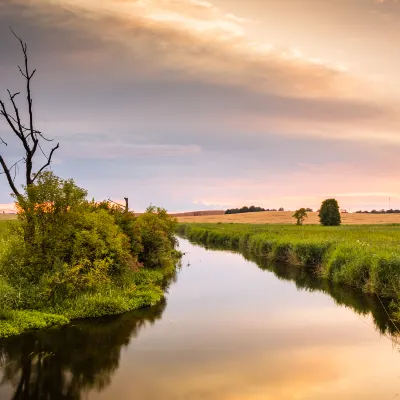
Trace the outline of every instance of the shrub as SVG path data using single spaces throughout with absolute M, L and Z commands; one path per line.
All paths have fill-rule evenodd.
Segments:
M 17 293 L 15 289 L 3 279 L 0 276 L 0 319 L 6 319 L 9 315 L 10 311 L 18 305 Z
M 176 250 L 178 243 L 174 235 L 176 229 L 177 223 L 176 219 L 168 215 L 165 209 L 150 206 L 144 213 L 137 217 L 134 228 L 141 239 L 141 250 L 138 256 L 139 260 L 144 267 L 152 269 L 157 268 L 164 268 L 168 269 L 173 267 L 179 254 Z
M 297 210 L 296 211 L 292 217 L 296 219 L 296 225 L 303 225 L 304 219 L 308 217 L 307 212 L 305 208 L 301 208 Z
M 339 226 L 341 223 L 341 218 L 338 203 L 336 199 L 328 199 L 323 201 L 319 212 L 320 223 L 325 226 Z

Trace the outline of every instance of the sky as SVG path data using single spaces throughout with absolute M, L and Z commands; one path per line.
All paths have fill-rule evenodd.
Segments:
M 267 208 L 295 209 L 301 207 L 317 208 L 324 198 L 336 197 L 346 210 L 400 208 L 400 28 L 400 2 L 393 0 L 6 0 L 0 0 L 0 99 L 7 100 L 7 90 L 24 90 L 17 66 L 21 61 L 21 51 L 8 26 L 27 42 L 31 66 L 38 69 L 32 82 L 36 128 L 61 143 L 51 169 L 62 178 L 72 178 L 96 200 L 129 198 L 131 208 L 142 212 L 150 203 L 176 212 L 237 207 L 253 204 Z M 10 146 L 0 146 L 0 153 L 12 164 L 22 154 L 5 122 L 0 120 L 0 137 L 10 141 Z M 13 201 L 4 175 L 0 175 L 0 210 Z

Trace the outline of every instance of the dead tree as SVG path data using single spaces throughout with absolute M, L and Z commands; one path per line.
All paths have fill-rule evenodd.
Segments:
M 31 81 L 37 69 L 30 71 L 28 63 L 28 49 L 27 44 L 18 37 L 10 27 L 12 33 L 18 41 L 21 47 L 24 58 L 24 64 L 22 68 L 18 66 L 19 71 L 26 82 L 26 98 L 28 109 L 28 122 L 24 124 L 21 114 L 17 105 L 16 99 L 20 92 L 14 93 L 8 90 L 8 96 L 9 106 L 7 107 L 5 102 L 0 99 L 0 116 L 4 117 L 7 124 L 11 131 L 11 135 L 15 135 L 23 149 L 24 156 L 13 164 L 9 166 L 4 159 L 0 151 L 0 164 L 3 170 L 2 174 L 6 176 L 8 183 L 11 189 L 18 201 L 23 200 L 23 195 L 17 187 L 15 181 L 19 168 L 20 163 L 25 164 L 25 170 L 24 179 L 26 188 L 33 184 L 43 171 L 51 165 L 53 154 L 59 147 L 59 143 L 53 147 L 47 155 L 43 149 L 42 143 L 54 141 L 45 137 L 39 130 L 35 129 L 34 124 L 33 101 L 31 89 Z M 41 167 L 34 171 L 34 160 L 38 154 L 42 154 L 46 160 Z M 8 146 L 8 139 L 0 137 L 0 144 Z

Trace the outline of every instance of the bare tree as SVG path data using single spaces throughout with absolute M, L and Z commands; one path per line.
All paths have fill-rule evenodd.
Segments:
M 31 73 L 28 63 L 28 49 L 27 44 L 18 37 L 10 27 L 11 32 L 19 42 L 24 56 L 24 64 L 22 68 L 18 66 L 20 72 L 26 82 L 26 97 L 28 109 L 28 123 L 23 123 L 20 111 L 16 103 L 16 99 L 20 92 L 13 93 L 8 89 L 9 105 L 11 111 L 9 111 L 4 101 L 0 100 L 0 114 L 5 120 L 11 130 L 11 134 L 15 135 L 23 148 L 25 155 L 9 167 L 0 152 L 0 164 L 3 170 L 0 174 L 4 174 L 13 193 L 19 201 L 23 198 L 15 183 L 15 179 L 18 172 L 20 163 L 25 163 L 25 184 L 27 187 L 35 182 L 41 172 L 51 165 L 53 154 L 59 147 L 59 143 L 53 147 L 47 155 L 42 148 L 43 141 L 50 142 L 54 140 L 46 138 L 40 131 L 35 129 L 34 125 L 33 102 L 31 88 L 31 81 L 36 72 L 35 68 Z M 43 165 L 34 172 L 34 160 L 36 155 L 41 153 L 46 159 Z M 0 144 L 7 146 L 9 140 L 0 137 Z

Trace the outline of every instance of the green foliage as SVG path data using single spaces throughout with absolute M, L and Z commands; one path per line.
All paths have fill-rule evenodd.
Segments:
M 301 209 L 296 210 L 294 214 L 293 213 L 293 218 L 297 219 L 296 220 L 296 225 L 303 225 L 304 219 L 308 217 L 307 212 L 308 211 L 304 208 L 299 208 Z
M 265 209 L 261 207 L 257 207 L 253 205 L 249 207 L 245 206 L 240 208 L 232 209 L 227 209 L 225 212 L 225 214 L 236 214 L 240 213 L 257 212 L 266 211 Z
M 72 319 L 81 318 L 90 318 L 118 314 L 147 306 L 152 306 L 158 303 L 165 297 L 160 287 L 149 285 L 128 290 L 113 289 L 106 292 L 88 293 L 84 293 L 73 299 L 67 300 L 58 307 L 63 314 Z
M 398 304 L 400 300 L 400 259 L 399 252 L 400 232 L 400 225 L 373 225 L 330 227 L 306 225 L 299 231 L 296 226 L 286 225 L 210 224 L 180 224 L 177 232 L 193 241 L 221 248 L 237 249 L 249 252 L 256 256 L 262 256 L 270 260 L 275 260 L 297 265 L 306 269 L 312 268 L 317 275 L 335 283 L 350 285 L 361 289 L 366 292 L 394 299 Z
M 6 337 L 19 334 L 29 330 L 37 329 L 41 329 L 56 325 L 63 325 L 69 323 L 69 319 L 63 316 L 34 311 L 22 310 L 24 311 L 10 311 L 8 315 L 7 319 L 0 320 L 0 338 Z
M 18 296 L 16 290 L 8 283 L 0 277 L 0 319 L 4 319 L 8 317 L 11 310 L 18 306 Z
M 155 207 L 151 206 L 142 214 L 136 219 L 136 225 L 138 233 L 141 238 L 142 249 L 139 253 L 139 261 L 147 268 L 153 269 L 158 268 L 171 269 L 178 255 L 175 249 L 178 243 L 174 235 L 177 225 L 177 220 L 169 216 L 165 209 Z
M 338 203 L 336 199 L 328 199 L 323 201 L 320 208 L 319 215 L 321 225 L 328 226 L 339 226 L 341 223 L 341 218 Z
M 93 317 L 123 312 L 159 302 L 163 297 L 162 288 L 168 278 L 173 276 L 180 254 L 177 250 L 177 241 L 174 235 L 177 221 L 169 216 L 163 208 L 150 207 L 138 217 L 106 202 L 98 203 L 86 201 L 86 191 L 76 186 L 72 180 L 63 180 L 48 172 L 42 174 L 35 183 L 26 188 L 25 196 L 19 200 L 19 216 L 0 237 L 0 316 L 4 321 L 4 332 L 12 332 L 5 324 L 18 325 L 13 310 L 35 310 L 63 315 L 69 318 Z M 21 329 L 16 325 L 15 333 Z

